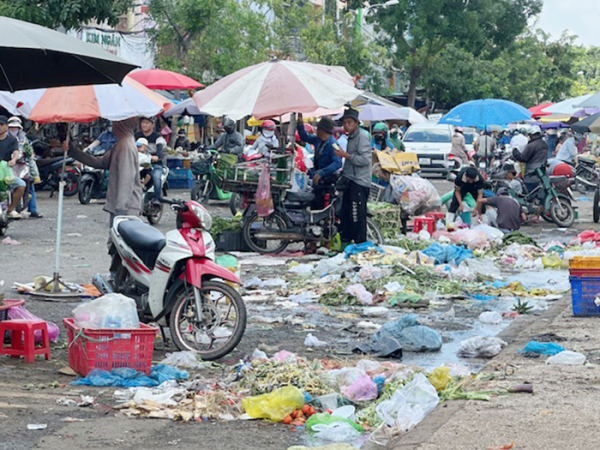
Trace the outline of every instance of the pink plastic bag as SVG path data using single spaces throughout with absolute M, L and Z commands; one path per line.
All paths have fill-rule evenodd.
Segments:
M 13 320 L 43 320 L 30 312 L 23 306 L 16 306 L 8 309 L 8 317 Z M 48 329 L 49 339 L 52 342 L 57 342 L 59 334 L 59 327 L 52 322 L 46 321 Z M 35 330 L 35 342 L 41 342 L 42 337 L 41 330 Z
M 378 390 L 377 386 L 367 374 L 360 377 L 353 383 L 349 386 L 341 386 L 341 392 L 345 398 L 354 401 L 368 401 L 376 399 L 378 396 Z
M 258 183 L 257 191 L 255 197 L 256 207 L 257 213 L 259 217 L 267 217 L 273 213 L 274 209 L 270 186 L 270 173 L 268 164 L 264 164 L 262 168 Z

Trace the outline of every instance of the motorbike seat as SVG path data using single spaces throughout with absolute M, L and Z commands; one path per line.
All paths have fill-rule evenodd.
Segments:
M 65 158 L 61 157 L 53 157 L 51 158 L 45 158 L 37 160 L 36 161 L 36 162 L 39 167 L 43 167 L 59 161 L 61 162 Z
M 296 203 L 301 203 L 303 204 L 310 203 L 314 200 L 315 196 L 313 192 L 289 192 L 289 190 L 286 194 L 286 201 Z
M 579 163 L 584 165 L 593 166 L 597 163 L 596 162 L 594 159 L 583 157 L 579 157 L 578 160 Z
M 166 246 L 166 239 L 163 233 L 150 225 L 136 221 L 124 221 L 118 224 L 118 231 L 127 245 L 129 245 L 142 260 L 147 267 L 153 269 L 159 253 Z

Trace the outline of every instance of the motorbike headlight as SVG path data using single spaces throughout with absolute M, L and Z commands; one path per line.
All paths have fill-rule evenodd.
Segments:
M 200 222 L 200 227 L 208 232 L 212 226 L 212 218 L 209 212 L 205 208 L 200 205 L 193 205 L 191 208 L 193 213 L 197 217 Z

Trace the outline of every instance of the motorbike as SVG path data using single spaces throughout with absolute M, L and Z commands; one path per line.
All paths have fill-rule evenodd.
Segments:
M 9 206 L 11 202 L 11 194 L 9 188 L 4 190 L 0 190 L 0 237 L 5 235 L 9 225 L 9 220 L 7 215 L 7 211 Z
M 64 196 L 69 197 L 76 195 L 79 191 L 80 183 L 80 170 L 73 166 L 75 160 L 67 156 L 65 173 L 62 173 L 62 169 L 64 157 L 51 158 L 41 159 L 36 161 L 40 175 L 40 182 L 38 186 L 38 190 L 51 188 L 51 198 L 55 192 L 58 191 L 59 182 L 63 177 L 65 181 Z
M 150 183 L 150 188 L 144 192 L 143 197 L 141 215 L 147 218 L 148 222 L 153 225 L 158 224 L 163 214 L 163 203 L 157 203 L 153 201 L 154 195 L 154 186 Z M 168 193 L 168 185 L 167 181 L 169 170 L 166 166 L 163 166 L 163 173 L 161 178 L 162 196 L 166 197 Z
M 216 172 L 216 166 L 218 163 L 218 152 L 215 150 L 199 150 L 199 157 L 192 164 L 191 169 L 195 179 L 194 185 L 191 192 L 191 199 L 199 202 L 203 204 L 208 204 L 209 200 L 231 201 L 232 197 L 232 193 L 225 192 L 218 187 L 218 176 Z
M 311 192 L 286 192 L 284 202 L 281 194 L 274 194 L 275 211 L 267 217 L 263 218 L 258 215 L 255 204 L 251 204 L 244 210 L 242 232 L 244 240 L 251 250 L 262 254 L 283 252 L 291 242 L 303 242 L 309 245 L 314 245 L 320 242 L 328 242 L 332 245 L 341 245 L 339 238 L 340 221 L 339 217 L 342 204 L 342 198 L 336 191 L 332 195 L 323 210 L 311 210 L 310 206 L 316 196 Z M 369 214 L 367 221 L 367 239 L 377 244 L 383 244 L 383 235 Z
M 584 195 L 594 190 L 596 190 L 600 182 L 600 168 L 598 168 L 596 161 L 590 158 L 580 157 L 579 156 L 576 168 L 575 178 L 576 180 L 575 187 L 577 191 Z
M 93 284 L 104 294 L 115 292 L 133 298 L 136 302 L 140 320 L 145 323 L 153 322 L 169 328 L 171 339 L 179 350 L 197 352 L 203 360 L 216 360 L 231 352 L 241 340 L 246 327 L 246 309 L 241 296 L 230 284 L 241 285 L 240 279 L 230 271 L 215 263 L 215 244 L 209 232 L 212 224 L 212 218 L 206 209 L 195 201 L 165 200 L 177 214 L 177 228 L 164 234 L 153 227 L 144 223 L 137 216 L 120 216 L 116 218 L 110 232 L 112 244 L 109 253 L 112 258 L 111 271 L 114 275 L 111 280 L 105 280 L 100 274 L 94 275 Z
M 80 185 L 78 193 L 78 197 L 81 204 L 89 204 L 92 199 L 102 199 L 106 198 L 108 183 L 108 178 L 109 174 L 108 170 L 102 169 L 98 169 L 87 166 L 84 166 L 81 171 Z

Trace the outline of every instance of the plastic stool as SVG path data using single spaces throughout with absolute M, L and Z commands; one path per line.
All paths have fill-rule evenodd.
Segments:
M 45 355 L 45 360 L 50 360 L 50 354 L 49 337 L 47 323 L 42 320 L 6 320 L 0 322 L 0 337 L 1 341 L 0 354 L 9 355 L 15 357 L 24 356 L 26 362 L 31 363 L 35 362 L 35 355 Z M 42 336 L 42 342 L 40 347 L 36 347 L 35 342 L 35 330 L 41 330 Z M 5 331 L 11 331 L 11 342 L 8 347 L 4 345 Z
M 429 233 L 432 234 L 435 232 L 435 219 L 430 217 L 416 217 L 414 220 L 413 233 L 419 233 L 425 227 Z
M 425 214 L 425 217 L 432 218 L 436 221 L 436 222 L 440 220 L 445 221 L 445 213 L 441 212 L 430 212 Z

